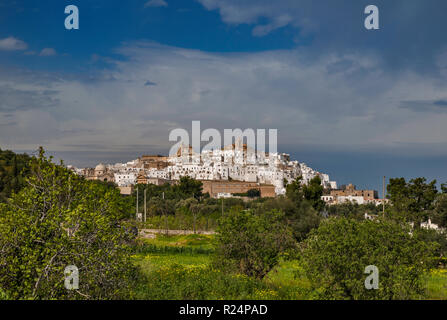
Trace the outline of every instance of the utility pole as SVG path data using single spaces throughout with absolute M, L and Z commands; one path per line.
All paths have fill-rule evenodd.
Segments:
M 197 208 L 192 207 L 194 208 L 193 211 L 193 230 L 195 235 L 196 233 L 196 214 L 197 214 L 196 210 L 199 208 L 195 207 Z M 194 200 L 194 193 L 192 193 L 192 196 Z
M 144 222 L 146 222 L 147 212 L 147 207 L 146 198 L 147 190 L 145 187 L 144 192 Z
M 224 203 L 223 202 L 224 198 L 222 197 L 221 205 L 222 217 L 224 214 Z
M 138 194 L 139 194 L 138 191 L 138 185 L 136 189 L 137 194 L 136 199 L 136 220 L 138 220 L 138 210 L 139 212 L 138 207 L 139 204 L 138 201 L 139 203 L 138 199 L 139 201 Z
M 383 176 L 383 197 L 382 201 L 383 209 L 383 216 L 385 216 L 385 186 L 386 178 L 387 177 Z
M 167 210 L 166 205 L 166 203 L 163 201 L 163 205 L 165 218 L 165 230 L 167 236 L 168 234 L 168 222 L 166 208 Z M 164 201 L 165 197 L 165 193 L 163 191 L 162 196 L 162 197 Z

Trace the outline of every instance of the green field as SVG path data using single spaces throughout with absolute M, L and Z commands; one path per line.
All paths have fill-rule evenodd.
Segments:
M 144 252 L 133 255 L 135 263 L 143 272 L 147 279 L 136 291 L 136 299 L 182 299 L 186 300 L 203 299 L 312 299 L 312 294 L 308 280 L 298 276 L 300 267 L 299 262 L 295 260 L 281 261 L 279 265 L 270 272 L 264 280 L 251 279 L 243 275 L 229 275 L 212 268 L 212 251 L 214 247 L 214 237 L 210 235 L 167 236 L 159 235 L 154 239 L 142 240 L 145 245 L 150 247 L 150 251 L 160 251 L 158 252 Z M 428 299 L 447 299 L 447 269 L 436 269 L 425 276 Z M 190 250 L 186 252 L 171 252 L 180 249 Z

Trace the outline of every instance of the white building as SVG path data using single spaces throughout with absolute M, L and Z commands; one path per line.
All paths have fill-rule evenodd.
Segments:
M 114 174 L 115 182 L 119 187 L 134 185 L 139 174 L 143 174 L 150 178 L 157 178 L 169 180 L 179 180 L 183 175 L 200 180 L 235 180 L 247 182 L 255 182 L 263 184 L 271 184 L 275 186 L 275 191 L 277 195 L 285 194 L 286 185 L 302 175 L 302 184 L 306 184 L 317 175 L 321 178 L 324 188 L 336 188 L 336 182 L 330 180 L 328 175 L 314 170 L 305 164 L 290 160 L 290 155 L 283 153 L 257 153 L 239 142 L 235 144 L 235 149 L 231 145 L 222 149 L 204 151 L 200 154 L 196 154 L 190 147 L 182 146 L 176 156 L 172 156 L 167 159 L 167 167 L 161 169 L 151 168 L 146 170 L 139 159 L 107 166 L 107 170 Z M 75 169 L 75 172 L 85 172 L 80 169 Z
M 119 187 L 127 187 L 136 184 L 137 174 L 132 172 L 125 172 L 123 173 L 116 173 L 114 174 L 115 182 Z

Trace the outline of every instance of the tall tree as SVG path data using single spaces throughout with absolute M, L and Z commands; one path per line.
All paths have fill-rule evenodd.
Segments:
M 284 223 L 283 213 L 275 210 L 254 214 L 248 211 L 232 210 L 229 214 L 222 218 L 219 224 L 217 239 L 218 243 L 217 248 L 216 265 L 226 270 L 232 270 L 250 276 L 262 279 L 279 261 L 280 254 L 290 249 L 295 247 L 296 243 L 293 239 L 291 231 Z
M 338 217 L 328 219 L 322 222 L 318 229 L 313 230 L 303 246 L 302 257 L 302 264 L 304 273 L 311 283 L 311 290 L 317 299 L 418 299 L 424 296 L 424 284 L 423 280 L 424 272 L 433 267 L 433 257 L 437 244 L 424 241 L 411 232 L 407 224 L 394 222 L 390 220 L 378 219 L 373 221 L 367 220 L 360 221 Z M 377 289 L 367 289 L 364 282 L 369 275 L 364 273 L 367 266 L 376 266 L 378 285 Z
M 324 189 L 322 185 L 321 178 L 317 176 L 310 180 L 308 184 L 303 186 L 303 188 L 304 198 L 311 203 L 313 208 L 319 212 L 323 210 L 325 206 L 324 202 L 321 198 Z
M 193 197 L 199 200 L 203 196 L 202 192 L 203 188 L 203 183 L 200 181 L 194 179 L 187 176 L 183 176 L 185 177 L 181 177 L 179 183 L 174 187 L 175 191 L 176 191 L 184 196 L 184 198 Z
M 393 205 L 392 209 L 394 213 L 410 221 L 414 222 L 416 226 L 420 226 L 421 223 L 427 220 L 429 215 L 434 208 L 434 201 L 437 195 L 438 191 L 436 187 L 436 180 L 427 183 L 427 179 L 422 177 L 413 179 L 408 182 L 403 178 L 390 179 L 390 183 L 387 187 L 388 195 Z
M 302 188 L 302 178 L 303 177 L 299 176 L 292 182 L 286 186 L 286 197 L 293 201 L 293 202 L 297 203 L 301 202 L 304 198 L 304 196 Z
M 102 184 L 86 180 L 63 167 L 53 164 L 46 158 L 41 150 L 40 155 L 35 164 L 32 174 L 27 180 L 27 185 L 18 193 L 12 196 L 8 203 L 0 205 L 0 286 L 10 298 L 17 299 L 110 299 L 126 297 L 135 271 L 130 259 L 127 243 L 135 237 L 122 224 L 121 219 L 126 216 L 122 209 L 119 191 Z M 64 269 L 72 264 L 79 269 L 79 290 L 67 290 L 64 286 Z

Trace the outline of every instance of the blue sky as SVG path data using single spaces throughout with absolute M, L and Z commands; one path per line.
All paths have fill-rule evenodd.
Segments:
M 81 166 L 132 159 L 140 153 L 167 153 L 172 143 L 168 141 L 169 131 L 175 128 L 190 129 L 192 120 L 200 120 L 203 128 L 276 128 L 279 132 L 278 141 L 281 151 L 291 153 L 294 158 L 329 174 L 341 184 L 352 182 L 359 186 L 379 189 L 382 175 L 411 177 L 422 176 L 447 182 L 447 31 L 447 2 L 440 0 L 351 1 L 309 0 L 155 0 L 107 1 L 103 0 L 65 1 L 3 0 L 0 4 L 0 149 L 35 150 L 40 144 L 67 162 Z M 380 12 L 380 30 L 369 31 L 364 28 L 364 8 L 369 4 L 378 5 Z M 80 29 L 69 31 L 64 28 L 64 7 L 71 4 L 77 5 L 80 12 Z

